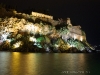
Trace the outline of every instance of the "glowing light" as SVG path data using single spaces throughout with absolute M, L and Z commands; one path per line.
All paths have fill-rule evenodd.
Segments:
M 75 47 L 75 45 L 69 45 L 69 47 Z
M 59 47 L 59 45 L 55 44 L 55 47 Z
M 22 44 L 22 42 L 20 41 L 18 42 L 13 45 L 13 48 L 17 48 L 21 46 Z
M 35 26 L 34 28 L 34 25 L 28 24 L 30 25 L 25 25 L 24 28 L 25 32 L 27 29 L 29 32 L 34 30 Z
M 38 42 L 37 46 L 38 48 L 42 48 L 42 47 Z
M 80 41 L 83 41 L 83 37 L 81 35 Z
M 72 43 L 67 45 L 69 45 L 69 47 L 74 47 L 76 46 Z
M 2 34 L 2 39 L 3 41 L 7 40 L 7 36 L 10 34 L 8 33 L 4 34 Z
M 37 43 L 34 43 L 34 45 L 37 45 Z
M 32 37 L 31 38 L 30 36 L 29 41 L 36 42 L 36 38 Z
M 25 31 L 35 34 L 42 31 L 41 30 L 41 29 L 38 24 L 35 25 L 31 24 L 27 24 L 27 26 L 26 24 L 22 30 L 23 31 Z
M 74 47 L 71 45 L 69 45 L 69 47 Z
M 42 48 L 42 46 L 40 45 L 37 46 L 40 48 Z
M 74 35 L 74 40 L 77 38 L 75 34 Z
M 8 42 L 11 42 L 11 39 L 7 39 Z

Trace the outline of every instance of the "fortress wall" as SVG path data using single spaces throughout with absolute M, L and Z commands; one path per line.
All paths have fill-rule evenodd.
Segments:
M 72 33 L 74 34 L 70 35 L 75 39 L 77 39 L 81 41 L 83 41 L 85 39 L 84 36 Z
M 53 16 L 48 15 L 36 12 L 32 12 L 31 15 L 35 17 L 45 18 L 49 19 L 53 19 Z M 30 16 L 24 13 L 16 13 L 18 12 L 14 10 L 13 13 L 16 14 L 26 16 Z
M 67 40 L 67 39 L 71 38 L 76 39 L 81 41 L 86 40 L 86 36 L 82 34 L 82 31 L 81 30 L 76 28 L 77 29 L 72 28 L 74 29 L 70 28 L 69 29 L 69 33 L 68 33 L 65 35 L 66 34 L 62 35 L 62 40 L 63 38 L 66 42 Z
M 53 19 L 53 16 L 46 15 L 41 13 L 33 12 L 32 11 L 32 15 L 36 17 L 44 18 Z
M 71 26 L 73 27 L 68 27 L 69 31 L 79 35 L 82 35 L 82 30 L 81 32 L 80 26 Z

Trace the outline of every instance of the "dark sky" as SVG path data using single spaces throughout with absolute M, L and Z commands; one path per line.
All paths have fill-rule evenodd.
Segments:
M 49 9 L 47 10 L 51 13 L 50 14 L 54 16 L 54 18 L 60 18 L 67 19 L 65 18 L 70 17 L 73 25 L 81 25 L 83 31 L 84 30 L 86 33 L 87 41 L 91 44 L 95 45 L 96 44 L 100 44 L 100 26 L 99 21 L 100 23 L 99 19 L 100 21 L 100 1 L 98 0 L 0 0 L 0 2 L 8 5 L 15 6 L 18 8 L 16 9 L 21 11 L 27 9 L 33 8 L 34 9 L 41 10 L 45 10 Z

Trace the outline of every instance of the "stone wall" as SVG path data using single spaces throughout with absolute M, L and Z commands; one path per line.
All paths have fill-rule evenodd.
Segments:
M 33 12 L 32 13 L 33 16 L 42 18 L 53 19 L 53 16 L 46 15 L 41 13 Z
M 69 31 L 76 34 L 81 35 L 82 35 L 81 29 L 80 28 L 82 27 L 78 26 L 70 26 L 72 27 L 68 27 Z

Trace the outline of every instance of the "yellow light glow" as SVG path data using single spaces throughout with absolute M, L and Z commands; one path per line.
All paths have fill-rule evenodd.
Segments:
M 81 41 L 83 41 L 83 37 L 81 35 L 80 40 Z
M 19 74 L 19 73 L 21 69 L 17 67 L 20 67 L 21 65 L 20 66 L 21 62 L 20 60 L 22 60 L 21 57 L 21 53 L 19 52 L 13 52 L 11 53 L 12 59 L 9 61 L 11 61 L 10 66 L 11 64 L 11 68 L 10 69 L 14 71 L 11 71 L 11 74 L 14 75 L 15 73 L 18 74 Z M 12 65 L 12 63 L 13 63 L 13 64 Z
M 69 45 L 69 47 L 73 47 L 73 45 Z
M 6 40 L 9 42 L 11 42 L 11 40 L 9 39 Z
M 34 30 L 34 25 L 25 25 L 25 30 L 31 31 Z
M 55 47 L 59 47 L 59 45 L 55 44 Z
M 20 41 L 18 42 L 13 45 L 13 48 L 17 48 L 21 46 L 22 44 L 22 42 Z

